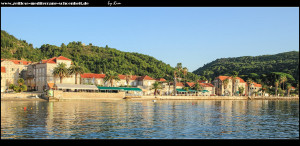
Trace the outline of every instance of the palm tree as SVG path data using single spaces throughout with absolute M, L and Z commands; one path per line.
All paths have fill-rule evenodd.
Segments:
M 69 74 L 69 72 L 67 68 L 66 69 L 66 64 L 64 63 L 59 63 L 58 66 L 53 69 L 53 73 L 51 73 L 55 76 L 53 77 L 59 77 L 60 79 L 60 83 L 62 83 L 63 78 L 68 76 Z
M 196 96 L 198 96 L 198 91 L 202 90 L 203 87 L 200 85 L 198 81 L 196 81 L 196 83 L 193 88 L 196 92 Z
M 114 71 L 110 70 L 110 71 L 106 73 L 104 80 L 104 82 L 110 81 L 111 85 L 112 88 L 113 84 L 114 80 L 119 81 L 120 79 L 118 74 Z
M 169 96 L 170 88 L 170 84 L 172 81 L 172 77 L 171 76 L 167 74 L 165 77 L 166 81 L 167 80 L 169 88 L 168 93 Z
M 186 97 L 189 90 L 189 87 L 183 87 L 182 89 L 188 92 L 185 93 Z
M 229 83 L 229 80 L 227 79 L 223 80 L 222 82 L 224 86 L 224 93 L 225 95 L 225 90 L 226 90 Z
M 69 74 L 72 75 L 70 74 L 75 74 L 75 84 L 77 84 L 77 77 L 78 73 L 79 75 L 84 73 L 84 71 L 82 67 L 80 67 L 77 63 L 73 63 L 75 64 L 73 65 L 69 68 Z
M 175 69 L 173 73 L 174 73 L 174 86 L 173 84 L 174 88 L 173 86 L 174 90 L 174 96 L 176 96 L 176 89 L 177 79 L 180 74 L 182 70 L 182 64 L 181 63 L 177 63 L 177 67 L 176 65 Z
M 278 87 L 280 82 L 277 78 L 274 82 L 275 86 L 275 95 L 277 98 L 278 94 Z
M 244 91 L 244 87 L 238 87 L 239 95 L 243 95 L 242 94 Z
M 246 81 L 248 86 L 248 94 L 250 97 L 250 86 L 253 82 L 254 81 L 250 78 L 249 77 Z
M 280 83 L 282 83 L 283 84 L 282 88 L 283 86 L 283 90 L 284 90 L 284 81 L 285 83 L 287 81 L 287 77 L 283 75 L 281 76 L 280 77 Z
M 268 88 L 266 84 L 263 84 L 261 89 L 259 90 L 262 91 L 262 95 L 264 98 L 264 95 L 267 89 Z
M 133 74 L 131 70 L 130 73 L 129 71 L 126 75 L 125 73 L 125 79 L 127 84 L 127 88 L 129 86 L 129 82 L 132 77 L 132 73 Z
M 162 89 L 162 87 L 160 83 L 156 81 L 156 82 L 152 84 L 152 88 L 150 88 L 155 90 L 154 93 L 155 97 L 158 89 Z
M 186 85 L 186 77 L 188 70 L 185 66 L 183 69 L 183 71 L 184 79 Z
M 289 98 L 291 87 L 292 89 L 292 85 L 289 83 L 288 82 L 286 86 L 287 88 L 288 96 Z
M 238 72 L 237 71 L 233 71 L 231 76 L 232 80 L 232 97 L 234 95 L 235 91 L 235 85 L 236 79 L 238 76 Z

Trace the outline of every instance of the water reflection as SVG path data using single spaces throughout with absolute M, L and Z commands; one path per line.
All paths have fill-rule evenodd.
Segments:
M 42 101 L 1 101 L 1 138 L 20 139 L 30 138 L 69 139 L 111 139 L 116 138 L 137 139 L 150 139 L 154 138 L 165 139 L 186 139 L 190 138 L 211 139 L 225 139 L 252 138 L 256 139 L 261 138 L 265 139 L 272 138 L 299 138 L 299 101 L 278 101 L 256 100 L 249 101 L 241 100 L 183 100 L 173 101 L 161 100 L 156 102 L 148 101 L 100 101 L 76 100 L 74 101 L 44 102 Z

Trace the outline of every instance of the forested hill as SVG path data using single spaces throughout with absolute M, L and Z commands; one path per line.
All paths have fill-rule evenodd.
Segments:
M 299 51 L 293 51 L 289 52 L 286 52 L 273 55 L 266 55 L 251 57 L 253 56 L 247 56 L 232 58 L 224 58 L 218 59 L 201 67 L 194 71 L 192 72 L 194 73 L 203 75 L 207 77 L 215 77 L 219 75 L 222 75 L 229 74 L 233 71 L 238 71 L 240 76 L 241 75 L 248 75 L 251 73 L 255 73 L 259 75 L 264 74 L 266 74 L 272 72 L 282 72 L 287 73 L 291 75 L 297 80 L 299 80 Z
M 61 55 L 71 59 L 78 64 L 84 68 L 85 72 L 98 73 L 105 73 L 110 70 L 115 71 L 120 74 L 124 74 L 131 71 L 136 75 L 148 75 L 154 78 L 159 78 L 172 79 L 174 68 L 167 64 L 150 56 L 137 53 L 123 52 L 113 48 L 107 47 L 109 46 L 101 47 L 95 46 L 91 44 L 86 45 L 80 42 L 71 42 L 68 44 L 61 44 L 61 46 L 58 46 L 46 44 L 43 45 L 39 48 L 33 48 L 33 44 L 29 44 L 24 40 L 18 40 L 13 36 L 2 30 L 1 31 L 1 59 L 15 59 L 33 61 L 37 62 L 43 59 L 48 59 L 57 56 Z M 196 75 L 189 72 L 186 78 L 193 80 Z

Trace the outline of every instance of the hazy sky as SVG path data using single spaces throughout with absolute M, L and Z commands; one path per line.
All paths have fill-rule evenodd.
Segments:
M 299 51 L 299 8 L 295 7 L 164 7 L 127 7 L 123 8 L 93 7 L 78 8 L 54 7 L 35 7 L 5 8 L 1 7 L 1 29 L 6 31 L 17 38 L 32 43 L 34 47 L 39 47 L 44 44 L 48 44 L 60 46 L 63 43 L 67 44 L 73 41 L 80 41 L 86 44 L 92 43 L 94 45 L 102 47 L 107 46 L 126 52 L 136 52 L 152 56 L 174 67 L 179 62 L 191 72 L 216 59 L 220 58 L 274 54 L 290 51 Z

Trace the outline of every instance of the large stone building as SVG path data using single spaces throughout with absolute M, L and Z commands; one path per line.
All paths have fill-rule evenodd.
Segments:
M 213 82 L 215 87 L 215 94 L 220 96 L 222 95 L 229 96 L 241 94 L 244 95 L 247 93 L 247 84 L 242 78 L 238 77 L 236 77 L 235 84 L 233 85 L 232 81 L 232 77 L 228 76 L 219 76 L 215 78 Z M 239 93 L 239 87 L 245 88 L 244 89 L 243 93 Z M 225 80 L 228 80 L 228 82 L 226 86 L 225 87 L 225 83 L 224 85 Z M 234 94 L 232 93 L 233 91 L 234 93 Z
M 206 96 L 213 95 L 215 94 L 215 90 L 214 85 L 210 84 L 212 83 L 207 83 L 209 82 L 202 80 L 204 81 L 199 81 L 199 85 L 203 88 L 200 90 L 205 91 L 207 92 L 203 92 L 200 94 L 204 95 L 208 95 Z M 196 85 L 195 84 L 194 82 L 186 82 L 186 86 L 192 88 Z
M 60 79 L 59 77 L 55 77 L 53 76 L 53 72 L 54 68 L 58 66 L 59 63 L 65 63 L 67 68 L 69 68 L 71 66 L 72 62 L 71 60 L 65 57 L 61 56 L 57 57 L 54 57 L 47 60 L 43 60 L 38 63 L 33 63 L 28 66 L 27 73 L 27 85 L 29 90 L 32 90 L 41 92 L 49 88 L 49 84 L 58 83 L 60 83 Z M 63 78 L 62 83 L 66 83 L 75 84 L 75 77 L 76 76 L 72 75 L 71 76 Z
M 1 59 L 1 92 L 3 92 L 8 88 L 10 84 L 17 84 L 17 80 L 20 78 L 24 78 L 25 80 L 25 74 L 28 66 L 31 62 L 32 61 L 15 60 Z
M 144 94 L 147 95 L 151 94 L 151 89 L 152 85 L 156 80 L 146 75 L 144 76 L 140 76 L 132 75 L 128 83 L 130 87 L 137 87 L 141 89 L 142 89 Z M 81 74 L 81 84 L 92 84 L 101 86 L 105 86 L 110 87 L 111 85 L 110 81 L 104 82 L 105 74 L 83 73 L 85 74 Z M 114 81 L 112 86 L 114 87 L 127 86 L 126 76 L 124 75 L 119 75 L 120 80 L 118 81 Z

